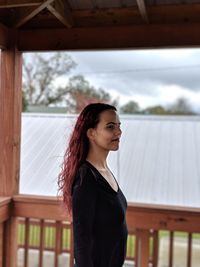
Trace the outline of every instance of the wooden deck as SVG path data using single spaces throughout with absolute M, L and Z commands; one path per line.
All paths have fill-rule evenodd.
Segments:
M 24 235 L 20 244 L 18 238 L 18 248 L 23 248 L 25 253 L 23 259 L 23 267 L 29 267 L 29 251 L 34 250 L 38 250 L 38 266 L 43 267 L 44 254 L 50 251 L 54 254 L 54 259 L 53 266 L 57 267 L 59 263 L 59 258 L 67 253 L 69 256 L 70 267 L 73 267 L 73 239 L 71 229 L 72 225 L 66 221 L 66 215 L 61 210 L 59 201 L 53 197 L 45 197 L 22 195 L 16 195 L 12 198 L 0 198 L 0 267 L 5 266 L 7 252 L 6 251 L 7 247 L 6 243 L 9 232 L 6 225 L 7 221 L 11 218 L 16 219 L 18 224 L 18 232 L 20 224 L 23 229 Z M 162 251 L 163 249 L 163 240 L 168 239 L 164 246 L 166 250 L 165 257 L 165 263 L 167 258 L 167 267 L 172 267 L 174 263 L 174 258 L 176 247 L 175 236 L 177 232 L 184 232 L 185 254 L 181 256 L 186 259 L 187 267 L 192 267 L 192 257 L 195 239 L 195 234 L 200 233 L 200 209 L 189 209 L 178 207 L 174 207 L 155 205 L 148 205 L 129 203 L 127 214 L 127 220 L 129 232 L 129 238 L 134 235 L 134 237 L 128 247 L 132 247 L 133 251 L 127 251 L 127 258 L 136 267 L 158 266 L 159 253 L 161 252 L 160 236 L 165 232 L 164 239 L 162 239 Z M 54 240 L 46 242 L 46 236 L 49 227 L 54 233 Z M 37 227 L 39 232 L 33 234 L 33 227 Z M 68 238 L 68 247 L 66 247 L 64 239 Z M 33 245 L 31 236 L 37 239 Z M 17 248 L 13 256 L 17 257 Z M 52 245 L 48 247 L 48 242 Z

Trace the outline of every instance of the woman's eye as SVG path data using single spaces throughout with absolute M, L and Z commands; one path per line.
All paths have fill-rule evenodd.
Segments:
M 114 125 L 108 125 L 107 128 L 110 129 L 114 129 Z

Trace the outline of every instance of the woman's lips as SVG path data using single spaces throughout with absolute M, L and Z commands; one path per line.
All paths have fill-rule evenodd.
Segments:
M 119 142 L 121 140 L 118 138 L 114 139 L 113 138 L 112 142 Z

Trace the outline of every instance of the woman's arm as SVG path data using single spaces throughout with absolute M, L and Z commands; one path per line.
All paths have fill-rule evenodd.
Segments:
M 72 200 L 73 220 L 74 242 L 74 249 L 76 264 L 79 267 L 93 267 L 92 254 L 93 231 L 95 208 L 96 204 L 97 190 L 97 186 L 95 178 L 92 174 L 90 170 L 85 171 L 79 173 L 76 178 L 73 188 Z

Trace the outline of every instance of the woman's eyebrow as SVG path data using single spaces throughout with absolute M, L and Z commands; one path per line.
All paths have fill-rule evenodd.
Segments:
M 117 123 L 113 122 L 109 122 L 105 125 L 113 124 L 114 125 L 121 125 L 121 122 Z

